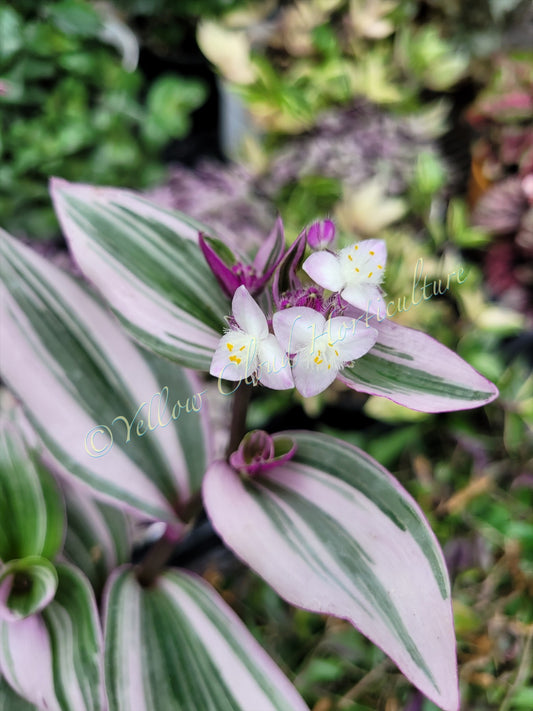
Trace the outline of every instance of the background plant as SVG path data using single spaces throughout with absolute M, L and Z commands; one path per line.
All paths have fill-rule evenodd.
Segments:
M 160 77 L 149 86 L 137 66 L 139 49 L 136 37 L 110 6 L 97 6 L 83 0 L 53 0 L 45 3 L 24 2 L 0 5 L 0 130 L 1 134 L 0 207 L 4 225 L 15 233 L 41 239 L 57 236 L 58 227 L 48 202 L 45 184 L 50 175 L 60 175 L 69 179 L 142 188 L 162 178 L 161 152 L 171 139 L 183 138 L 190 129 L 190 113 L 205 101 L 206 90 L 200 81 L 170 73 Z

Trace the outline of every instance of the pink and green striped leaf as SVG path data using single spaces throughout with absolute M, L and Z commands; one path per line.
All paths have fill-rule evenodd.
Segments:
M 128 517 L 119 510 L 96 500 L 80 487 L 73 486 L 65 480 L 62 485 L 66 503 L 67 523 L 67 530 L 62 554 L 65 559 L 77 567 L 87 576 L 97 595 L 101 592 L 107 579 L 111 572 L 131 559 L 133 544 L 133 526 Z
M 330 436 L 308 432 L 285 432 L 296 443 L 296 454 L 291 460 L 260 475 L 243 478 L 225 462 L 216 462 L 208 469 L 203 488 L 205 506 L 213 525 L 229 548 L 261 576 L 288 602 L 306 609 L 347 619 L 391 657 L 409 680 L 445 711 L 458 711 L 458 698 L 455 642 L 448 576 L 438 543 L 417 504 L 387 471 L 362 451 Z
M 230 312 L 229 301 L 222 291 L 211 271 L 198 244 L 198 231 L 209 232 L 208 228 L 179 213 L 166 210 L 129 191 L 69 183 L 55 178 L 50 185 L 55 209 L 73 256 L 85 275 L 97 288 L 131 334 L 150 350 L 188 367 L 208 370 L 213 354 L 225 325 L 224 317 Z
M 141 587 L 130 569 L 121 569 L 109 580 L 105 608 L 105 660 L 106 686 L 110 711 L 151 711 L 155 709 L 179 709 L 185 711 L 305 711 L 307 707 L 295 689 L 253 637 L 238 617 L 207 583 L 195 575 L 184 571 L 168 570 L 149 588 Z
M 45 558 L 53 558 L 63 543 L 65 524 L 64 502 L 61 493 L 53 477 L 41 464 L 35 451 L 30 448 L 15 424 L 3 416 L 0 425 L 0 560 L 5 562 L 30 556 L 41 556 Z
M 431 337 L 419 331 L 385 320 L 380 323 L 373 316 L 368 325 L 378 330 L 378 341 L 368 353 L 340 372 L 338 378 L 347 385 L 359 391 L 388 398 L 399 404 L 415 410 L 432 413 L 475 408 L 489 403 L 498 396 L 498 389 L 454 352 Z M 363 319 L 358 327 L 365 328 Z
M 62 473 L 75 477 L 113 505 L 132 510 L 154 519 L 176 520 L 176 512 L 199 488 L 210 454 L 210 439 L 201 384 L 194 375 L 163 359 L 136 347 L 90 292 L 80 286 L 73 278 L 3 232 L 0 236 L 1 265 L 0 336 L 10 347 L 2 349 L 0 365 L 3 378 L 24 407 L 29 420 Z
M 94 595 L 87 579 L 72 566 L 58 565 L 57 569 L 58 577 L 58 587 L 53 601 L 39 613 L 14 622 L 0 621 L 0 672 L 14 691 L 19 695 L 42 710 L 53 711 L 102 711 L 106 708 L 102 668 L 102 637 Z
M 8 621 L 16 621 L 40 611 L 50 603 L 56 593 L 58 582 L 57 574 L 54 566 L 47 559 L 36 556 L 29 556 L 25 558 L 10 561 L 0 569 L 0 619 Z

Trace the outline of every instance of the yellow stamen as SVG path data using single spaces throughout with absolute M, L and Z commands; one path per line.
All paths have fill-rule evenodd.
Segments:
M 328 370 L 331 369 L 331 365 L 329 363 L 328 366 Z
M 372 276 L 373 272 L 369 272 L 368 277 L 369 278 Z
M 373 256 L 374 256 L 375 252 L 374 251 L 370 251 L 369 254 Z
M 355 245 L 354 249 L 357 250 L 358 250 L 359 246 L 358 248 L 358 245 Z
M 314 362 L 319 365 L 320 364 L 324 361 L 323 360 L 319 358 L 319 356 L 317 356 L 316 358 L 315 356 Z
M 353 259 L 351 255 L 348 255 L 348 259 L 351 261 L 353 261 Z
M 358 274 L 360 270 L 359 269 L 359 268 L 355 268 L 355 270 Z
M 337 356 L 339 356 L 339 352 L 335 349 L 334 351 Z
M 243 347 L 239 348 L 239 351 L 241 351 L 245 350 L 246 346 L 241 346 Z
M 237 357 L 239 356 L 234 355 L 229 357 L 229 360 L 238 364 L 242 363 L 241 362 L 241 358 Z
M 378 269 L 383 269 L 382 265 L 378 265 Z
M 232 351 L 234 347 L 233 344 L 229 343 L 226 343 L 227 347 L 230 352 Z

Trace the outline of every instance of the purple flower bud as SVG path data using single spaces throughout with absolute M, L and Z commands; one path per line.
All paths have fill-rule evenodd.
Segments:
M 322 221 L 318 221 L 312 224 L 308 229 L 307 236 L 307 240 L 310 247 L 315 250 L 324 249 L 334 241 L 336 232 L 334 223 L 331 220 L 327 219 Z

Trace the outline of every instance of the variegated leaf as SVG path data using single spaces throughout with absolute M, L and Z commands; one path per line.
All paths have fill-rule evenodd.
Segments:
M 106 707 L 102 670 L 102 642 L 97 610 L 92 589 L 84 576 L 71 566 L 61 565 L 57 567 L 59 582 L 54 600 L 40 613 L 15 622 L 0 621 L 0 671 L 14 690 L 25 699 L 34 704 L 42 711 L 103 711 Z
M 113 570 L 131 559 L 133 543 L 132 522 L 119 510 L 97 501 L 80 488 L 65 481 L 62 486 L 65 497 L 68 524 L 63 551 L 63 556 L 82 571 L 88 578 L 97 594 L 101 591 L 108 577 Z
M 47 559 L 36 556 L 30 556 L 25 558 L 8 562 L 0 571 L 0 618 L 9 622 L 19 620 L 40 611 L 50 603 L 56 593 L 58 580 L 55 568 Z
M 111 503 L 157 519 L 175 520 L 176 512 L 199 488 L 209 454 L 210 443 L 201 384 L 194 375 L 163 359 L 137 349 L 91 294 L 69 276 L 4 233 L 0 237 L 2 259 L 1 338 L 11 346 L 1 351 L 1 372 L 9 386 L 25 407 L 28 418 L 56 462 Z
M 141 588 L 131 570 L 122 569 L 109 582 L 105 614 L 105 654 L 106 684 L 110 711 L 151 711 L 155 709 L 179 709 L 183 711 L 303 711 L 307 708 L 297 692 L 227 604 L 201 579 L 191 573 L 167 570 L 150 588 Z
M 52 476 L 40 463 L 35 451 L 30 449 L 15 424 L 4 418 L 0 424 L 0 560 L 8 561 L 34 555 L 52 559 L 63 542 L 65 521 L 63 500 L 58 487 Z
M 203 489 L 205 506 L 215 528 L 229 547 L 258 573 L 283 597 L 291 603 L 312 611 L 334 615 L 348 620 L 386 652 L 412 682 L 432 700 L 447 711 L 457 711 L 458 699 L 455 643 L 448 576 L 439 546 L 418 506 L 389 473 L 359 449 L 323 434 L 304 432 L 286 432 L 296 442 L 297 450 L 293 459 L 259 475 L 243 478 L 225 462 L 216 462 L 207 471 Z
M 208 228 L 179 213 L 168 211 L 149 202 L 141 196 L 129 191 L 69 183 L 55 178 L 51 184 L 51 192 L 56 212 L 73 255 L 84 273 L 95 285 L 132 335 L 153 351 L 188 367 L 207 370 L 225 324 L 224 317 L 230 312 L 229 301 L 222 292 L 198 245 L 198 231 L 209 232 Z
M 380 323 L 372 315 L 367 324 L 379 332 L 377 343 L 367 354 L 339 373 L 339 379 L 347 385 L 359 391 L 388 398 L 401 405 L 424 412 L 441 412 L 475 408 L 489 403 L 498 396 L 498 390 L 495 386 L 455 353 L 431 337 L 419 331 L 385 320 Z M 365 329 L 364 319 L 356 326 Z

